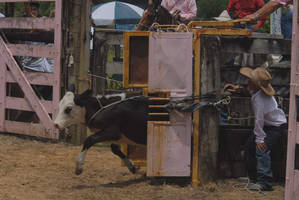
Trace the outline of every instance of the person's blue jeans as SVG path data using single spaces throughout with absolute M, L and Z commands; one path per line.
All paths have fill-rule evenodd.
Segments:
M 292 19 L 293 13 L 290 11 L 288 11 L 288 12 L 283 15 L 282 14 L 281 21 L 281 28 L 282 34 L 284 37 L 284 39 L 292 39 Z
M 271 156 L 270 156 L 272 148 L 276 145 L 281 138 L 285 127 L 285 125 L 279 127 L 269 126 L 264 126 L 264 130 L 266 134 L 266 137 L 264 141 L 268 149 L 260 151 L 256 148 L 255 135 L 253 134 L 248 138 L 246 146 L 245 156 L 245 160 L 248 172 L 248 175 L 251 181 L 256 182 L 261 185 L 265 189 L 272 189 L 272 182 L 273 176 L 271 166 Z

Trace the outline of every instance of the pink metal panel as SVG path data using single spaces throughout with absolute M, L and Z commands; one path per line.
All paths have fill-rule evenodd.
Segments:
M 25 99 L 24 98 L 6 97 L 6 106 L 4 106 L 8 109 L 20 110 L 27 111 L 34 111 L 31 106 L 29 102 Z M 41 103 L 46 110 L 47 113 L 52 113 L 53 111 L 52 101 L 50 101 L 40 100 Z
M 165 32 L 161 33 L 151 32 L 149 38 L 149 78 L 148 83 L 149 91 L 171 91 L 172 95 L 170 96 L 187 96 L 192 95 L 192 47 L 193 33 L 173 33 Z
M 54 45 L 50 45 L 44 46 L 46 45 L 35 45 L 17 44 L 8 44 L 7 46 L 8 48 L 14 56 L 22 56 L 41 57 L 45 57 L 49 58 L 56 57 L 58 53 L 54 47 L 52 46 Z
M 5 106 L 6 88 L 6 66 L 3 59 L 0 59 L 0 131 L 3 131 L 4 127 L 5 113 Z
M 14 76 L 19 85 L 25 94 L 26 98 L 30 103 L 33 109 L 34 109 L 38 116 L 41 121 L 45 127 L 47 132 L 52 132 L 50 131 L 54 128 L 53 127 L 52 121 L 45 109 L 40 102 L 38 98 L 32 88 L 30 84 L 26 79 L 26 78 L 16 62 L 13 57 L 3 40 L 0 37 L 0 52 L 2 52 L 2 58 L 5 62 Z
M 299 136 L 298 131 L 298 126 L 296 121 L 298 113 L 297 112 L 297 108 L 299 105 L 296 105 L 296 93 L 298 96 L 299 88 L 299 79 L 298 75 L 299 71 L 299 59 L 298 55 L 299 47 L 299 24 L 298 11 L 299 9 L 298 4 L 298 0 L 294 1 L 293 24 L 292 47 L 291 75 L 290 95 L 289 118 L 288 143 L 287 156 L 286 182 L 285 200 L 299 200 L 299 193 L 298 195 L 299 188 L 299 178 L 298 171 L 294 169 L 296 143 L 299 144 L 298 139 Z
M 25 71 L 23 72 L 26 78 L 31 84 L 42 85 L 52 85 L 54 82 L 54 75 L 51 73 L 33 72 L 25 72 Z M 16 82 L 12 73 L 8 71 L 7 74 L 7 82 L 11 83 L 15 83 Z
M 13 29 L 11 28 L 18 29 L 53 29 L 55 28 L 54 19 L 52 18 L 48 18 L 44 17 L 40 18 L 35 18 L 29 17 L 25 18 L 17 17 L 19 18 L 4 17 L 6 18 L 1 18 L 0 23 L 0 28 L 7 29 Z
M 190 176 L 191 147 L 191 123 L 178 123 L 174 124 L 165 122 L 148 122 L 148 136 L 147 140 L 149 145 L 147 145 L 147 176 L 151 177 L 158 176 Z
M 53 138 L 51 134 L 48 132 L 47 131 L 45 127 L 41 124 L 27 123 L 11 121 L 6 120 L 4 123 L 4 132 L 14 133 L 26 135 L 42 137 L 49 138 Z

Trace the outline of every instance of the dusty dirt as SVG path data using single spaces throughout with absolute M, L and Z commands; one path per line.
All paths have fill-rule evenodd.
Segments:
M 130 174 L 126 168 L 120 166 L 120 160 L 110 152 L 110 149 L 106 147 L 94 147 L 89 151 L 87 155 L 83 173 L 79 176 L 74 174 L 75 164 L 75 160 L 81 148 L 80 146 L 74 146 L 61 143 L 48 143 L 19 138 L 5 135 L 0 135 L 0 200 L 96 200 L 159 200 L 163 199 L 180 200 L 252 200 L 256 199 L 263 200 L 280 200 L 284 199 L 284 188 L 278 185 L 274 187 L 274 191 L 261 194 L 257 192 L 250 192 L 244 189 L 244 183 L 239 183 L 236 179 L 220 180 L 217 183 L 195 188 L 189 185 L 185 186 L 181 186 L 170 184 L 154 185 L 141 174 L 134 175 Z M 145 172 L 142 168 L 140 172 Z

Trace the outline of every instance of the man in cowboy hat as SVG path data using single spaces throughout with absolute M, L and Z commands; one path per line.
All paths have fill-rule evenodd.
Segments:
M 272 148 L 280 139 L 287 121 L 284 112 L 280 109 L 274 97 L 275 91 L 270 83 L 272 78 L 268 71 L 263 68 L 252 69 L 248 67 L 242 67 L 239 72 L 249 79 L 248 86 L 249 93 L 251 94 L 252 106 L 255 116 L 255 126 L 253 131 L 254 133 L 249 138 L 247 142 L 246 157 L 246 163 L 250 182 L 247 187 L 252 190 L 265 190 L 269 191 L 272 190 L 272 179 L 273 177 L 271 167 L 271 160 L 270 153 Z M 243 88 L 229 84 L 224 89 L 228 89 L 232 92 L 236 92 Z M 256 184 L 252 183 L 252 182 L 256 182 Z

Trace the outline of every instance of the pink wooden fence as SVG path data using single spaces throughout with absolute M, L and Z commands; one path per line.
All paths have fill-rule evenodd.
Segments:
M 298 121 L 299 117 L 298 115 L 299 105 L 299 59 L 298 55 L 299 51 L 299 29 L 298 0 L 294 0 L 293 28 L 292 49 L 292 56 L 291 79 L 291 92 L 290 96 L 289 117 L 288 142 L 287 159 L 286 184 L 285 200 L 299 200 L 299 166 L 295 166 L 295 158 L 299 159 L 299 135 L 298 133 L 299 129 L 299 125 Z
M 21 17 L 15 18 L 10 17 L 0 18 L 0 29 L 50 29 L 54 30 L 54 44 L 52 45 L 9 44 L 5 43 L 0 36 L 0 123 L 0 132 L 5 132 L 29 135 L 57 139 L 58 137 L 58 132 L 54 129 L 50 115 L 51 115 L 54 119 L 58 112 L 58 106 L 60 98 L 60 79 L 61 37 L 61 22 L 62 0 L 38 0 L 40 1 L 55 2 L 55 18 L 49 18 L 45 17 L 41 18 L 19 18 Z M 22 71 L 15 60 L 13 56 L 21 56 L 42 57 L 53 58 L 54 62 L 53 73 L 28 72 Z M 7 109 L 10 109 L 22 111 L 30 111 L 35 112 L 39 119 L 39 123 L 30 123 L 8 120 L 5 113 Z M 52 101 L 39 99 L 32 88 L 31 84 L 36 85 L 53 86 Z M 24 98 L 19 98 L 8 96 L 6 92 L 7 83 L 17 83 L 23 92 L 24 94 Z M 12 2 L 31 2 L 31 0 L 0 0 L 1 3 Z

